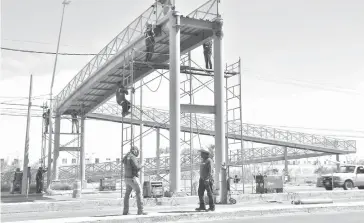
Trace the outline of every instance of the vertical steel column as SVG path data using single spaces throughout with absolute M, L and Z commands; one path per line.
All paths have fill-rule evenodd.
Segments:
M 82 114 L 81 119 L 81 133 L 80 158 L 80 175 L 81 187 L 82 189 L 86 188 L 85 173 L 85 136 L 85 116 L 86 115 Z
M 223 33 L 222 28 L 223 22 L 222 18 L 218 18 L 215 22 L 214 37 L 214 103 L 216 111 L 215 114 L 215 150 L 216 152 L 215 177 L 217 184 L 217 189 L 219 192 L 221 197 L 220 198 L 222 203 L 225 204 L 227 203 L 227 183 L 225 179 L 223 179 L 221 174 L 222 170 L 222 165 L 226 162 L 225 151 L 226 147 L 225 142 L 224 110 L 224 84 L 223 53 Z
M 180 190 L 181 169 L 180 164 L 180 146 L 179 142 L 180 138 L 180 86 L 179 88 L 180 80 L 180 24 L 180 14 L 176 11 L 172 10 L 169 14 L 169 28 L 170 38 L 169 36 L 170 43 L 169 47 L 170 65 L 170 84 L 169 88 L 170 126 L 170 157 L 171 161 L 170 166 L 170 192 L 179 192 Z
M 340 167 L 340 158 L 339 154 L 336 154 L 337 170 L 339 171 Z
M 160 128 L 157 128 L 156 133 L 156 153 L 157 161 L 156 159 L 157 171 L 157 179 L 160 180 Z
M 286 181 L 286 177 L 288 177 L 288 156 L 287 158 L 288 154 L 287 147 L 284 147 L 284 166 L 285 166 L 284 170 L 285 174 L 284 172 L 285 181 Z M 288 178 L 287 179 L 288 181 Z
M 142 167 L 140 171 L 140 184 L 143 185 L 144 181 L 144 166 L 143 168 L 144 163 L 144 159 L 143 144 L 143 136 L 142 138 L 143 132 L 143 96 L 143 83 L 142 85 L 143 79 L 141 79 L 140 82 L 140 142 L 139 140 L 140 144 L 140 164 Z
M 54 145 L 53 160 L 53 180 L 58 180 L 59 176 L 58 166 L 59 156 L 60 138 L 60 126 L 61 118 L 59 114 L 56 114 L 55 121 L 54 141 Z
M 226 108 L 225 107 L 226 113 L 226 119 L 225 117 L 226 123 L 226 136 L 225 147 L 226 145 L 225 151 L 225 155 L 227 162 L 228 165 L 229 161 L 228 155 L 229 147 L 229 115 L 228 108 L 229 110 L 228 95 L 228 77 L 226 77 L 225 80 L 225 92 Z
M 120 177 L 121 193 L 121 199 L 123 196 L 123 164 L 122 159 L 123 161 L 124 147 L 124 121 L 122 116 L 122 123 L 121 127 L 122 125 L 121 138 L 121 151 L 120 168 Z

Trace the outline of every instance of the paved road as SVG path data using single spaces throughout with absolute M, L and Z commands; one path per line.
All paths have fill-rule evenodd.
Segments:
M 300 214 L 280 216 L 272 216 L 254 217 L 241 218 L 233 220 L 218 220 L 198 221 L 204 223 L 364 223 L 364 211 L 357 211 L 355 212 L 330 212 L 318 214 L 317 213 L 313 214 Z M 187 221 L 183 223 L 191 223 L 196 221 Z

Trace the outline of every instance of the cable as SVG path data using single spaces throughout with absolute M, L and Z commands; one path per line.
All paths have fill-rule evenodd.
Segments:
M 28 53 L 45 54 L 50 55 L 54 55 L 57 53 L 51 52 L 38 51 L 28 50 L 24 50 L 11 48 L 1 47 L 2 50 L 12 51 L 19 52 Z M 102 55 L 100 54 L 95 54 L 87 53 L 89 54 L 77 53 L 58 53 L 58 55 L 76 56 L 91 56 Z M 111 54 L 109 55 L 114 55 L 112 54 Z
M 142 78 L 142 81 L 143 85 L 145 85 L 149 90 L 153 92 L 157 92 L 161 85 L 162 81 L 162 75 L 160 75 L 160 80 L 156 90 L 152 90 L 147 84 L 147 82 L 146 84 Z

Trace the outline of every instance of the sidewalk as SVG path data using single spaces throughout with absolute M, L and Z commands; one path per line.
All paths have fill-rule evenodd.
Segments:
M 194 220 L 195 221 L 210 219 L 231 219 L 239 217 L 286 214 L 310 212 L 337 211 L 354 210 L 359 211 L 364 211 L 364 201 L 359 202 L 330 204 L 300 205 L 274 204 L 256 205 L 251 206 L 243 205 L 216 205 L 216 212 L 198 212 L 194 211 L 195 206 L 188 205 L 177 207 L 163 207 L 145 208 L 149 215 L 143 216 L 134 215 L 122 216 L 121 213 L 121 209 L 107 215 L 101 215 L 97 212 L 85 214 L 86 217 L 74 217 L 70 216 L 67 218 L 56 218 L 40 219 L 24 221 L 16 221 L 19 222 L 27 222 L 25 223 L 38 222 L 42 223 L 50 222 L 54 223 L 73 222 L 71 223 L 80 222 L 114 222 L 125 223 L 148 222 L 164 222 L 168 221 L 173 222 Z M 68 216 L 66 212 L 63 216 Z M 136 213 L 135 210 L 131 213 Z
M 94 209 L 99 209 L 105 207 L 121 207 L 123 203 L 123 199 L 120 199 L 120 192 L 113 193 L 91 194 L 82 194 L 82 197 L 74 199 L 71 195 L 44 196 L 30 196 L 28 199 L 23 196 L 15 196 L 6 198 L 2 198 L 1 211 L 2 214 L 48 211 L 60 211 Z M 238 203 L 246 203 L 251 204 L 260 202 L 265 203 L 268 201 L 284 202 L 288 202 L 299 199 L 308 198 L 312 199 L 319 198 L 331 198 L 334 202 L 351 201 L 357 201 L 364 200 L 364 191 L 336 191 L 332 192 L 328 191 L 324 191 L 320 192 L 305 192 L 293 194 L 281 193 L 283 194 L 246 194 L 234 196 Z M 161 198 L 159 200 L 163 206 L 180 205 L 186 205 L 188 204 L 197 205 L 198 201 L 198 196 L 192 196 L 188 197 Z M 130 202 L 134 202 L 133 198 Z

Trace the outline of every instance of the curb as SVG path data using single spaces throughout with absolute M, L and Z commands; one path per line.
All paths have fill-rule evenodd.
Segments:
M 310 213 L 328 211 L 340 211 L 349 210 L 353 211 L 364 210 L 364 202 L 353 202 L 351 203 L 331 204 L 321 205 L 323 204 L 294 206 L 277 207 L 233 208 L 222 211 L 210 212 L 197 212 L 193 211 L 188 213 L 152 213 L 146 216 L 117 216 L 95 217 L 62 218 L 60 219 L 50 219 L 30 221 L 19 221 L 16 223 L 27 223 L 36 222 L 45 223 L 51 221 L 54 223 L 61 223 L 68 222 L 66 223 L 95 222 L 107 222 L 130 223 L 141 223 L 139 222 L 147 223 L 188 221 L 211 220 L 225 220 L 246 217 L 250 217 L 268 215 L 293 214 L 302 213 Z

